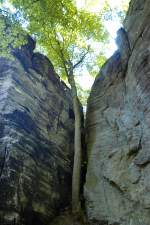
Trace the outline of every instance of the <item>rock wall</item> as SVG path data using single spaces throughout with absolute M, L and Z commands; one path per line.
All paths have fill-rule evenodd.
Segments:
M 150 0 L 132 0 L 129 9 L 127 16 L 124 23 L 124 28 L 119 30 L 117 40 L 118 50 L 106 63 L 101 70 L 96 79 L 92 88 L 91 94 L 88 101 L 88 107 L 86 125 L 86 139 L 88 151 L 88 164 L 86 180 L 84 191 L 86 202 L 87 215 L 91 224 L 102 225 L 150 225 L 150 40 Z
M 27 225 L 47 225 L 54 216 L 70 202 L 71 192 L 71 180 L 73 152 L 74 120 L 70 90 L 66 86 L 55 73 L 52 65 L 46 57 L 38 53 L 34 53 L 35 42 L 28 36 L 28 43 L 20 49 L 14 50 L 15 59 L 13 61 L 4 58 L 0 58 L 0 225 L 20 223 Z

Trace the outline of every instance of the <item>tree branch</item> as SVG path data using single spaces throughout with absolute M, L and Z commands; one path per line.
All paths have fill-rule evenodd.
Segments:
M 55 40 L 59 48 L 59 52 L 58 53 L 57 49 L 54 48 L 50 40 L 51 46 L 58 56 L 59 57 L 61 58 L 63 65 L 63 67 L 67 76 L 69 76 L 68 69 L 67 68 L 65 59 L 63 51 L 61 47 L 61 45 L 58 39 L 56 30 L 54 28 L 52 31 L 55 37 Z
M 89 52 L 90 46 L 88 46 L 88 48 L 86 52 L 74 66 L 73 64 L 73 69 L 74 69 L 80 65 L 84 60 L 86 56 Z
M 64 67 L 67 77 L 69 76 L 68 70 L 66 64 L 64 54 L 59 41 L 57 38 L 58 37 L 56 37 L 56 41 L 59 47 L 61 57 L 63 65 L 64 65 Z M 55 32 L 55 37 L 56 35 L 56 34 Z

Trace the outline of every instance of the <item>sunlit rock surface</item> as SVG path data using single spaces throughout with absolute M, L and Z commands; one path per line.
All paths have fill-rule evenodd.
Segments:
M 28 37 L 28 44 L 20 49 L 13 52 L 16 58 L 14 61 L 6 59 L 0 57 L 0 225 L 20 223 L 18 224 L 37 225 L 48 224 L 51 218 L 63 208 L 70 203 L 71 189 L 71 182 L 73 150 L 74 122 L 74 114 L 72 108 L 71 95 L 69 90 L 55 73 L 52 65 L 46 57 L 38 53 L 33 53 L 35 46 L 34 41 Z
M 150 225 L 150 0 L 131 0 L 130 7 L 124 24 L 124 28 L 118 32 L 117 42 L 119 49 L 106 63 L 101 70 L 94 83 L 88 103 L 88 107 L 86 125 L 86 137 L 88 152 L 88 164 L 86 180 L 84 191 L 86 202 L 86 207 L 88 218 L 91 222 L 91 224 L 102 225 Z

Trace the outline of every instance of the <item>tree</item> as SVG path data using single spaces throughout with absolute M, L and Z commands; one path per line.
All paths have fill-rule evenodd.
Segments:
M 112 5 L 111 6 L 110 0 L 105 0 L 105 4 L 103 8 L 103 12 L 105 20 L 108 21 L 112 20 L 114 21 L 116 20 L 122 24 L 123 24 L 123 22 L 125 18 L 128 8 L 130 0 L 120 0 L 120 2 L 116 2 L 116 4 Z
M 82 68 L 88 67 L 88 61 L 94 59 L 94 54 L 91 43 L 93 41 L 105 41 L 107 36 L 105 31 L 100 17 L 83 10 L 78 10 L 73 0 L 25 0 L 10 0 L 17 10 L 17 19 L 22 21 L 20 22 L 26 25 L 26 29 L 30 34 L 36 38 L 38 45 L 42 46 L 53 63 L 58 74 L 60 74 L 63 79 L 67 79 L 71 89 L 75 119 L 74 155 L 74 159 L 72 183 L 72 208 L 73 212 L 80 212 L 80 184 L 81 162 L 82 149 L 81 142 L 81 106 L 79 101 L 75 79 L 75 74 Z
M 18 21 L 16 19 L 16 15 L 12 15 L 11 13 L 4 9 L 2 9 L 0 8 L 0 46 L 0 56 L 3 57 L 12 58 L 12 56 L 10 53 L 13 47 L 14 48 L 19 47 L 27 42 L 24 37 L 28 34 L 22 29 L 22 28 Z

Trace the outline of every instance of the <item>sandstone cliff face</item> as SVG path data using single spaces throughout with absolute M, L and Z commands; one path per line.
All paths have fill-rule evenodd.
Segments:
M 28 44 L 20 49 L 14 51 L 15 61 L 0 58 L 0 224 L 14 224 L 18 222 L 28 225 L 37 225 L 48 224 L 50 220 L 59 210 L 67 205 L 70 200 L 71 190 L 71 182 L 73 150 L 74 122 L 74 116 L 72 108 L 72 104 L 70 91 L 54 72 L 53 67 L 49 60 L 44 56 L 38 53 L 33 53 L 35 45 L 34 41 L 28 37 Z
M 118 33 L 117 41 L 118 45 L 118 50 L 105 64 L 96 79 L 88 102 L 88 106 L 86 126 L 86 137 L 88 152 L 88 164 L 86 182 L 84 190 L 86 202 L 87 215 L 92 224 L 102 225 L 106 224 L 117 225 L 150 225 L 150 65 L 149 61 L 150 57 L 150 0 L 132 0 L 129 9 L 124 25 L 125 30 L 121 29 Z

